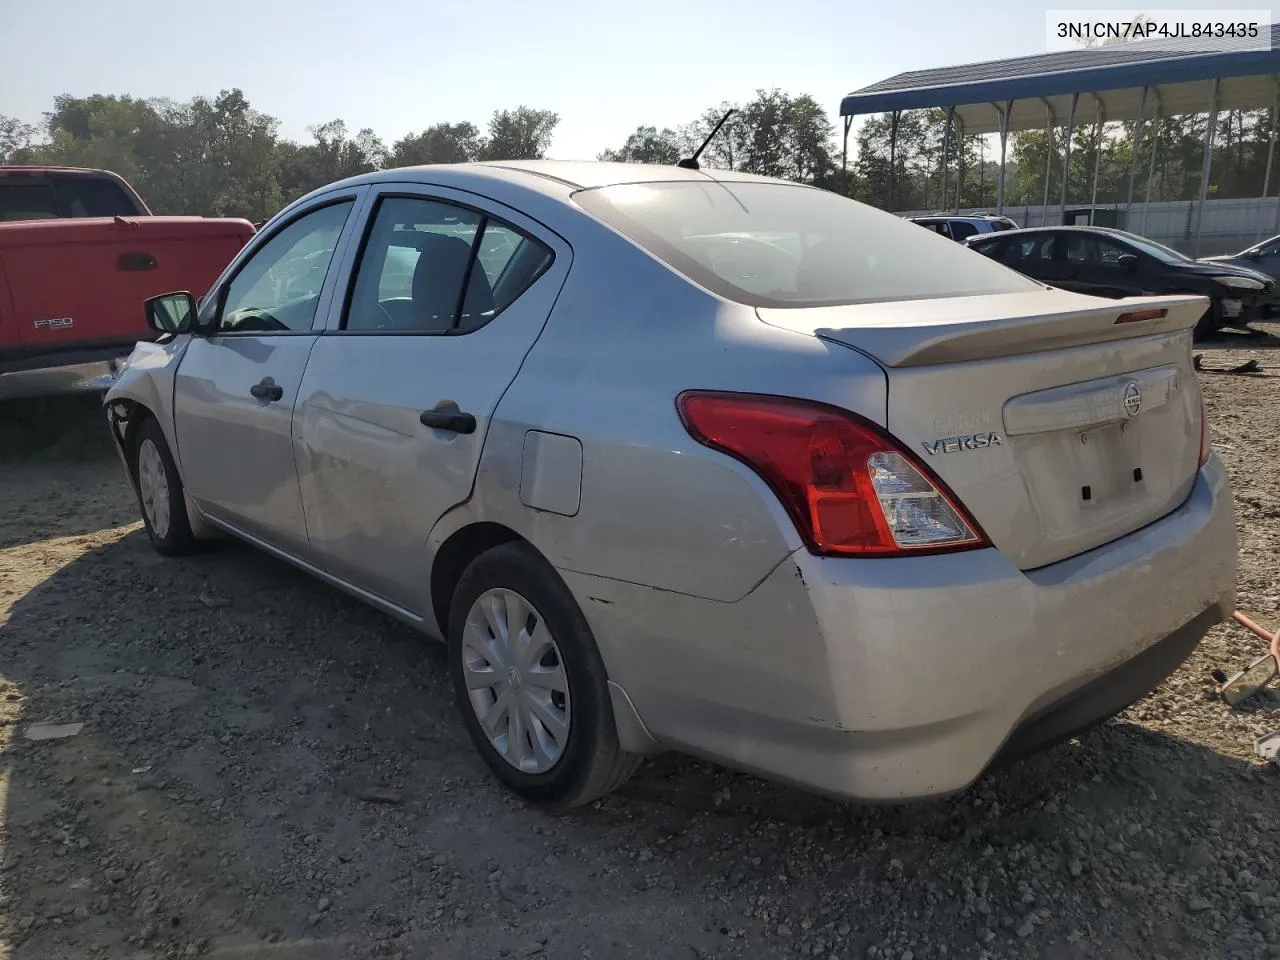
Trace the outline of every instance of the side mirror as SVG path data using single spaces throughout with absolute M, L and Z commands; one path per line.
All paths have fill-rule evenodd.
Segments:
M 1239 673 L 1227 680 L 1221 688 L 1221 694 L 1225 702 L 1231 706 L 1235 706 L 1255 695 L 1280 674 L 1280 666 L 1275 655 L 1270 652 L 1260 657 Z
M 151 298 L 145 301 L 146 322 L 150 328 L 161 334 L 181 334 L 190 332 L 194 325 L 197 311 L 196 302 L 189 292 L 176 292 Z
M 1253 249 L 1245 252 L 1244 257 L 1253 260 L 1261 259 L 1261 251 L 1257 249 Z

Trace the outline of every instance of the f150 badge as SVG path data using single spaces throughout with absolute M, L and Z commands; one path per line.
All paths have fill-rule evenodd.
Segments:
M 43 319 L 34 321 L 33 326 L 37 329 L 64 329 L 73 327 L 73 318 L 67 317 L 59 318 Z
M 1003 445 L 1003 441 L 997 433 L 991 432 L 981 432 L 974 434 L 942 438 L 931 441 L 925 441 L 921 444 L 930 455 L 980 449 Z

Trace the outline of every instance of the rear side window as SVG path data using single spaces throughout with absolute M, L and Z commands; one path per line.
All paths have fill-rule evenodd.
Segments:
M 961 241 L 968 237 L 975 235 L 980 231 L 972 224 L 961 221 L 951 223 L 951 230 L 952 240 Z
M 0 221 L 47 219 L 59 217 L 57 201 L 53 188 L 49 184 L 41 182 L 28 183 L 0 180 Z
M 75 217 L 126 217 L 139 215 L 139 209 L 120 184 L 111 179 L 98 176 L 72 176 L 53 176 L 57 193 L 68 216 Z
M 821 189 L 777 183 L 681 181 L 628 184 L 579 191 L 573 195 L 580 206 L 700 286 L 725 299 L 757 307 L 791 308 L 1021 292 L 1039 289 L 1033 282 L 957 243 L 930 235 L 912 222 Z
M 553 255 L 547 247 L 513 227 L 484 214 L 443 201 L 391 195 L 380 200 L 358 267 L 343 328 L 353 332 L 413 333 L 437 334 L 478 329 L 516 300 L 551 263 Z

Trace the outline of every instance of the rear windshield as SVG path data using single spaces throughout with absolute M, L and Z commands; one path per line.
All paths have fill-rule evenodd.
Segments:
M 1040 289 L 1037 284 L 992 260 L 902 218 L 817 188 L 776 183 L 679 181 L 619 185 L 578 191 L 574 199 L 585 209 L 694 282 L 720 297 L 757 307 L 808 307 L 1021 292 Z
M 98 176 L 56 175 L 48 176 L 0 176 L 0 220 L 32 220 L 65 217 L 96 217 L 135 216 L 142 212 L 126 191 L 115 180 Z
M 13 182 L 0 179 L 0 221 L 27 220 L 55 218 L 59 217 L 57 200 L 51 185 L 47 183 Z

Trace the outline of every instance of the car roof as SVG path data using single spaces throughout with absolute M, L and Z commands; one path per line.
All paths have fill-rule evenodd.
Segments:
M 983 235 L 983 239 L 1042 233 L 1077 233 L 1116 237 L 1122 240 L 1132 237 L 1137 236 L 1118 229 L 1105 227 L 1076 225 L 1049 225 L 1021 228 L 1002 231 L 995 234 Z
M 115 178 L 119 175 L 105 169 L 52 165 L 34 165 L 0 164 L 0 176 L 14 173 L 26 175 L 52 173 L 104 176 Z
M 987 221 L 991 220 L 1012 221 L 1006 215 L 994 214 L 960 215 L 956 214 L 930 214 L 907 218 L 915 221 L 926 220 L 970 221 Z
M 439 182 L 440 177 L 464 176 L 468 178 L 507 182 L 539 179 L 551 181 L 573 190 L 577 190 L 636 183 L 681 181 L 709 182 L 759 182 L 798 185 L 790 181 L 735 171 L 707 168 L 692 170 L 672 165 L 646 164 L 605 161 L 544 160 L 509 160 L 425 165 L 386 169 L 352 178 L 349 183 L 401 182 L 420 179 L 424 182 Z

